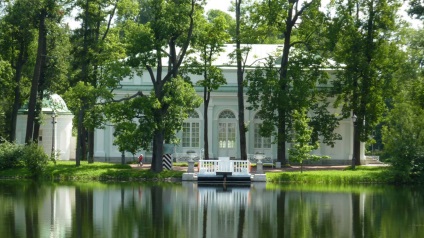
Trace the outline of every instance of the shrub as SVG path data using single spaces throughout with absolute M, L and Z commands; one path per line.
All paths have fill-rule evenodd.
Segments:
M 22 164 L 20 159 L 22 155 L 24 146 L 5 141 L 0 144 L 0 170 L 8 169 L 18 167 L 22 165 Z
M 47 166 L 49 160 L 49 156 L 44 152 L 43 148 L 34 143 L 31 144 L 26 146 L 25 145 L 24 150 L 22 155 L 22 159 L 24 163 L 24 164 L 28 169 L 32 175 L 32 176 L 36 177 L 42 174 L 45 169 Z
M 424 116 L 424 111 L 421 107 L 406 103 L 397 103 L 390 112 L 386 120 L 386 124 L 383 128 L 382 132 L 385 151 L 385 156 L 388 162 L 392 164 L 392 168 L 394 171 L 395 178 L 401 180 L 401 182 L 413 180 L 414 181 L 424 181 L 424 122 L 422 119 Z

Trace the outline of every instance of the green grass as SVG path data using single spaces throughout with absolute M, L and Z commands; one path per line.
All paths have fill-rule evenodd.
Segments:
M 184 172 L 180 171 L 164 171 L 160 173 L 154 173 L 148 169 L 134 169 L 127 165 L 123 165 L 111 163 L 97 162 L 90 164 L 83 160 L 78 168 L 73 161 L 58 161 L 56 165 L 50 162 L 43 174 L 39 176 L 39 179 L 49 181 L 160 181 L 179 180 Z M 359 166 L 354 170 L 349 169 L 343 170 L 334 170 L 304 171 L 302 174 L 300 171 L 290 172 L 267 172 L 267 181 L 273 183 L 324 184 L 322 185 L 331 184 L 338 185 L 382 183 L 387 184 L 393 184 L 397 182 L 393 175 L 387 167 L 371 167 Z M 31 174 L 26 167 L 0 171 L 0 178 L 7 179 L 31 179 Z M 175 163 L 174 166 L 187 166 L 187 163 Z
M 386 167 L 371 167 L 359 166 L 354 170 L 349 169 L 343 170 L 331 170 L 309 171 L 303 171 L 303 174 L 299 171 L 293 172 L 271 172 L 267 173 L 267 181 L 271 182 L 280 183 L 296 183 L 319 184 L 350 184 L 383 183 L 390 184 L 396 182 L 391 175 L 390 170 Z
M 163 180 L 177 178 L 181 178 L 183 172 L 179 171 L 164 171 L 160 173 L 154 173 L 149 170 L 132 169 L 129 165 L 124 165 L 109 163 L 97 162 L 90 164 L 85 161 L 81 162 L 80 166 L 76 166 L 74 161 L 71 162 L 67 161 L 58 161 L 56 165 L 50 162 L 46 169 L 39 178 L 45 180 L 76 181 L 127 181 L 150 180 Z M 11 178 L 30 179 L 30 172 L 25 168 L 17 168 L 19 169 L 6 170 L 0 171 L 0 178 Z

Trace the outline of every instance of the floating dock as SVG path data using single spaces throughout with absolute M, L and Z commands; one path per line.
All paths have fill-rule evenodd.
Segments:
M 221 157 L 217 160 L 198 160 L 198 172 L 191 171 L 183 174 L 182 180 L 185 181 L 213 182 L 247 182 L 256 181 L 265 182 L 266 178 L 265 174 L 256 174 L 252 175 L 250 172 L 251 168 L 250 162 L 247 160 L 230 160 L 229 157 Z

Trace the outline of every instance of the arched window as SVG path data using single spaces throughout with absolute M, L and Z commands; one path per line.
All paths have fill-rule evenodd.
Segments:
M 262 124 L 262 120 L 259 118 L 257 114 L 256 114 L 254 118 L 254 148 L 257 149 L 266 149 L 271 148 L 271 137 L 262 137 L 259 132 L 260 130 L 260 125 Z
M 199 116 L 197 112 L 195 111 L 193 111 L 189 113 L 188 118 L 199 118 Z
M 232 118 L 236 118 L 233 112 L 229 110 L 225 110 L 223 111 L 219 114 L 219 118 L 222 119 Z
M 200 147 L 200 131 L 199 114 L 195 111 L 191 111 L 193 112 L 189 113 L 189 117 L 184 123 L 183 121 L 182 130 L 182 147 Z

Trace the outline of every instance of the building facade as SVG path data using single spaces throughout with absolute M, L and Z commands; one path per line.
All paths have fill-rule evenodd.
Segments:
M 223 70 L 223 72 L 228 84 L 222 86 L 217 90 L 211 93 L 211 98 L 208 108 L 208 124 L 209 158 L 228 157 L 236 159 L 240 158 L 240 154 L 238 122 L 238 115 L 236 67 L 231 61 L 227 55 L 235 50 L 235 45 L 226 45 L 225 50 L 214 63 Z M 204 105 L 198 108 L 184 121 L 181 131 L 177 134 L 180 139 L 179 145 L 172 145 L 170 151 L 165 153 L 173 153 L 175 157 L 183 157 L 187 154 L 195 154 L 199 158 L 203 158 L 204 144 L 203 138 L 204 132 L 204 110 Z M 320 163 L 333 164 L 350 164 L 353 152 L 353 123 L 350 118 L 342 120 L 336 131 L 343 138 L 337 141 L 333 147 L 322 144 L 319 149 L 313 152 L 318 155 L 325 155 L 331 158 Z M 245 123 L 248 129 L 246 136 L 247 142 L 247 152 L 250 156 L 261 152 L 269 159 L 277 159 L 277 146 L 273 142 L 273 138 L 264 138 L 259 135 L 259 126 L 261 122 L 255 111 L 245 109 Z M 110 125 L 102 129 L 97 129 L 95 133 L 95 160 L 110 160 L 121 157 L 122 153 L 113 145 L 114 135 L 113 137 L 114 127 Z M 150 76 L 146 73 L 142 75 L 126 79 L 121 82 L 122 88 L 116 91 L 116 98 L 121 98 L 135 93 L 139 90 L 146 92 L 152 90 Z M 278 45 L 253 45 L 245 64 L 252 68 L 258 65 L 269 55 L 274 55 L 282 47 Z M 197 75 L 192 75 L 191 78 L 194 84 L 203 78 Z M 151 151 L 140 151 L 147 159 L 151 158 Z M 199 96 L 203 96 L 203 88 L 196 87 Z M 337 113 L 340 109 L 329 108 L 330 112 Z M 132 158 L 133 154 L 125 153 L 125 157 Z M 364 159 L 363 151 L 364 145 L 362 145 L 361 161 Z M 289 143 L 286 148 L 291 148 Z

